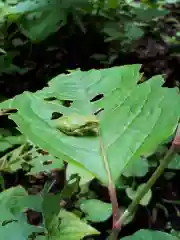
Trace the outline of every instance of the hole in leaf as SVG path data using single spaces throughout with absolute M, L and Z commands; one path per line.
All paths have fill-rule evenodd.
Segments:
M 2 222 L 2 226 L 4 226 L 10 223 L 15 222 L 19 222 L 16 220 L 6 220 Z
M 62 103 L 62 105 L 66 107 L 70 107 L 72 105 L 73 101 L 69 100 L 63 100 Z
M 94 115 L 97 115 L 105 109 L 103 108 L 98 109 L 95 113 L 94 111 Z
M 5 115 L 13 113 L 17 113 L 18 110 L 16 109 L 1 109 L 0 111 L 0 115 Z
M 92 100 L 91 98 L 90 102 L 94 102 L 99 100 L 103 98 L 104 96 L 104 94 L 100 94 L 96 95 Z
M 54 97 L 46 97 L 48 98 L 44 98 L 44 100 L 49 101 L 53 101 L 57 99 Z
M 58 112 L 53 112 L 51 118 L 51 120 L 57 119 L 63 116 L 63 114 Z

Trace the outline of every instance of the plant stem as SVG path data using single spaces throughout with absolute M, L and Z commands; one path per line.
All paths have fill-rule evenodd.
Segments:
M 177 151 L 177 142 L 176 138 L 180 136 L 176 136 L 170 148 L 167 152 L 165 156 L 162 160 L 160 164 L 156 170 L 146 184 L 139 192 L 137 196 L 132 202 L 129 206 L 128 208 L 122 215 L 116 223 L 116 226 L 120 225 L 118 224 L 122 225 L 129 215 L 133 214 L 133 213 L 135 210 L 140 201 L 149 190 L 153 186 L 156 181 L 161 175 L 166 167 L 168 166 L 170 162 L 173 158 Z
M 113 230 L 111 240 L 116 240 L 119 232 L 120 230 L 120 226 L 118 227 L 117 228 L 116 223 L 120 217 L 120 213 L 117 199 L 116 190 L 115 186 L 113 182 L 111 173 L 110 168 L 109 166 L 107 156 L 104 147 L 101 137 L 100 132 L 100 128 L 99 131 L 99 135 L 100 147 L 103 159 L 104 166 L 108 177 L 108 188 L 110 199 L 112 206 L 113 224 Z
M 112 233 L 110 235 L 107 239 L 108 240 L 116 240 L 118 238 L 119 232 L 121 230 L 116 229 L 118 230 L 114 229 L 113 229 Z

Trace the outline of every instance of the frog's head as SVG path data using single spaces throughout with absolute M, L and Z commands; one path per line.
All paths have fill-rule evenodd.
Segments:
M 82 126 L 80 128 L 82 132 L 86 135 L 98 135 L 99 121 L 96 117 L 92 115 L 93 116 L 88 116 L 88 118 L 86 118 L 86 121 L 84 125 L 80 125 Z
M 84 121 L 84 125 L 86 126 L 97 127 L 99 126 L 99 120 L 93 115 L 89 115 L 91 116 L 86 117 Z

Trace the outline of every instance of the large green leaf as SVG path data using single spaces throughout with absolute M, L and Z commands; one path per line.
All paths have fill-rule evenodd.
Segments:
M 103 182 L 107 184 L 108 180 L 103 157 L 100 148 L 100 140 L 102 141 L 111 173 L 114 181 L 116 181 L 126 168 L 133 162 L 139 159 L 141 155 L 145 155 L 152 152 L 159 144 L 172 134 L 176 127 L 180 114 L 179 109 L 180 99 L 176 89 L 161 88 L 163 82 L 161 76 L 156 76 L 143 84 L 137 85 L 137 82 L 140 78 L 140 65 L 126 65 L 128 66 L 116 67 L 100 70 L 91 70 L 87 72 L 83 72 L 79 70 L 74 71 L 70 74 L 63 74 L 59 75 L 50 81 L 49 86 L 34 94 L 25 92 L 9 102 L 1 105 L 19 109 L 17 113 L 11 115 L 11 118 L 17 123 L 19 130 L 27 136 L 31 141 L 50 152 L 51 154 L 70 162 L 76 162 L 88 170 Z M 53 127 L 51 117 L 53 112 L 59 112 L 65 115 L 76 113 L 83 115 L 87 115 L 92 114 L 101 108 L 104 109 L 98 116 L 100 123 L 100 137 L 79 137 L 67 136 Z M 70 107 L 65 107 L 62 103 L 63 100 L 72 100 L 73 102 Z M 103 94 L 103 98 L 97 101 L 89 101 L 99 94 Z M 53 96 L 56 100 L 52 100 Z M 51 99 L 51 102 L 46 99 Z
M 131 236 L 125 237 L 120 239 L 123 240 L 145 240 L 143 239 L 150 240 L 156 239 L 161 240 L 178 240 L 178 238 L 174 236 L 173 236 L 170 234 L 163 232 L 157 231 L 145 230 L 143 229 L 136 232 L 136 233 Z

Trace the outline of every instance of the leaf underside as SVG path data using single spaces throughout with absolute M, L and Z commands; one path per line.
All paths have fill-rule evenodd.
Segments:
M 51 118 L 53 112 L 57 112 L 67 115 L 74 113 L 85 115 L 93 114 L 100 109 L 104 109 L 97 116 L 100 121 L 100 136 L 105 150 L 108 163 L 114 182 L 123 172 L 133 162 L 140 158 L 141 155 L 151 153 L 159 144 L 170 136 L 175 129 L 179 118 L 179 107 L 180 99 L 176 89 L 161 88 L 163 81 L 161 76 L 156 76 L 142 84 L 136 85 L 141 77 L 139 71 L 141 66 L 137 64 L 98 70 L 92 70 L 85 72 L 78 70 L 71 73 L 58 75 L 49 82 L 49 86 L 35 93 L 25 92 L 13 99 L 0 104 L 1 108 L 8 107 L 19 109 L 17 113 L 11 115 L 11 117 L 16 123 L 20 131 L 27 136 L 34 143 L 47 150 L 51 154 L 64 160 L 68 161 L 72 164 L 77 163 L 89 171 L 104 183 L 108 183 L 107 173 L 105 169 L 99 142 L 99 137 L 78 137 L 68 136 L 62 133 L 53 127 Z M 63 105 L 63 100 L 72 100 L 71 106 L 67 107 Z M 103 96 L 100 100 L 95 100 L 96 96 Z

